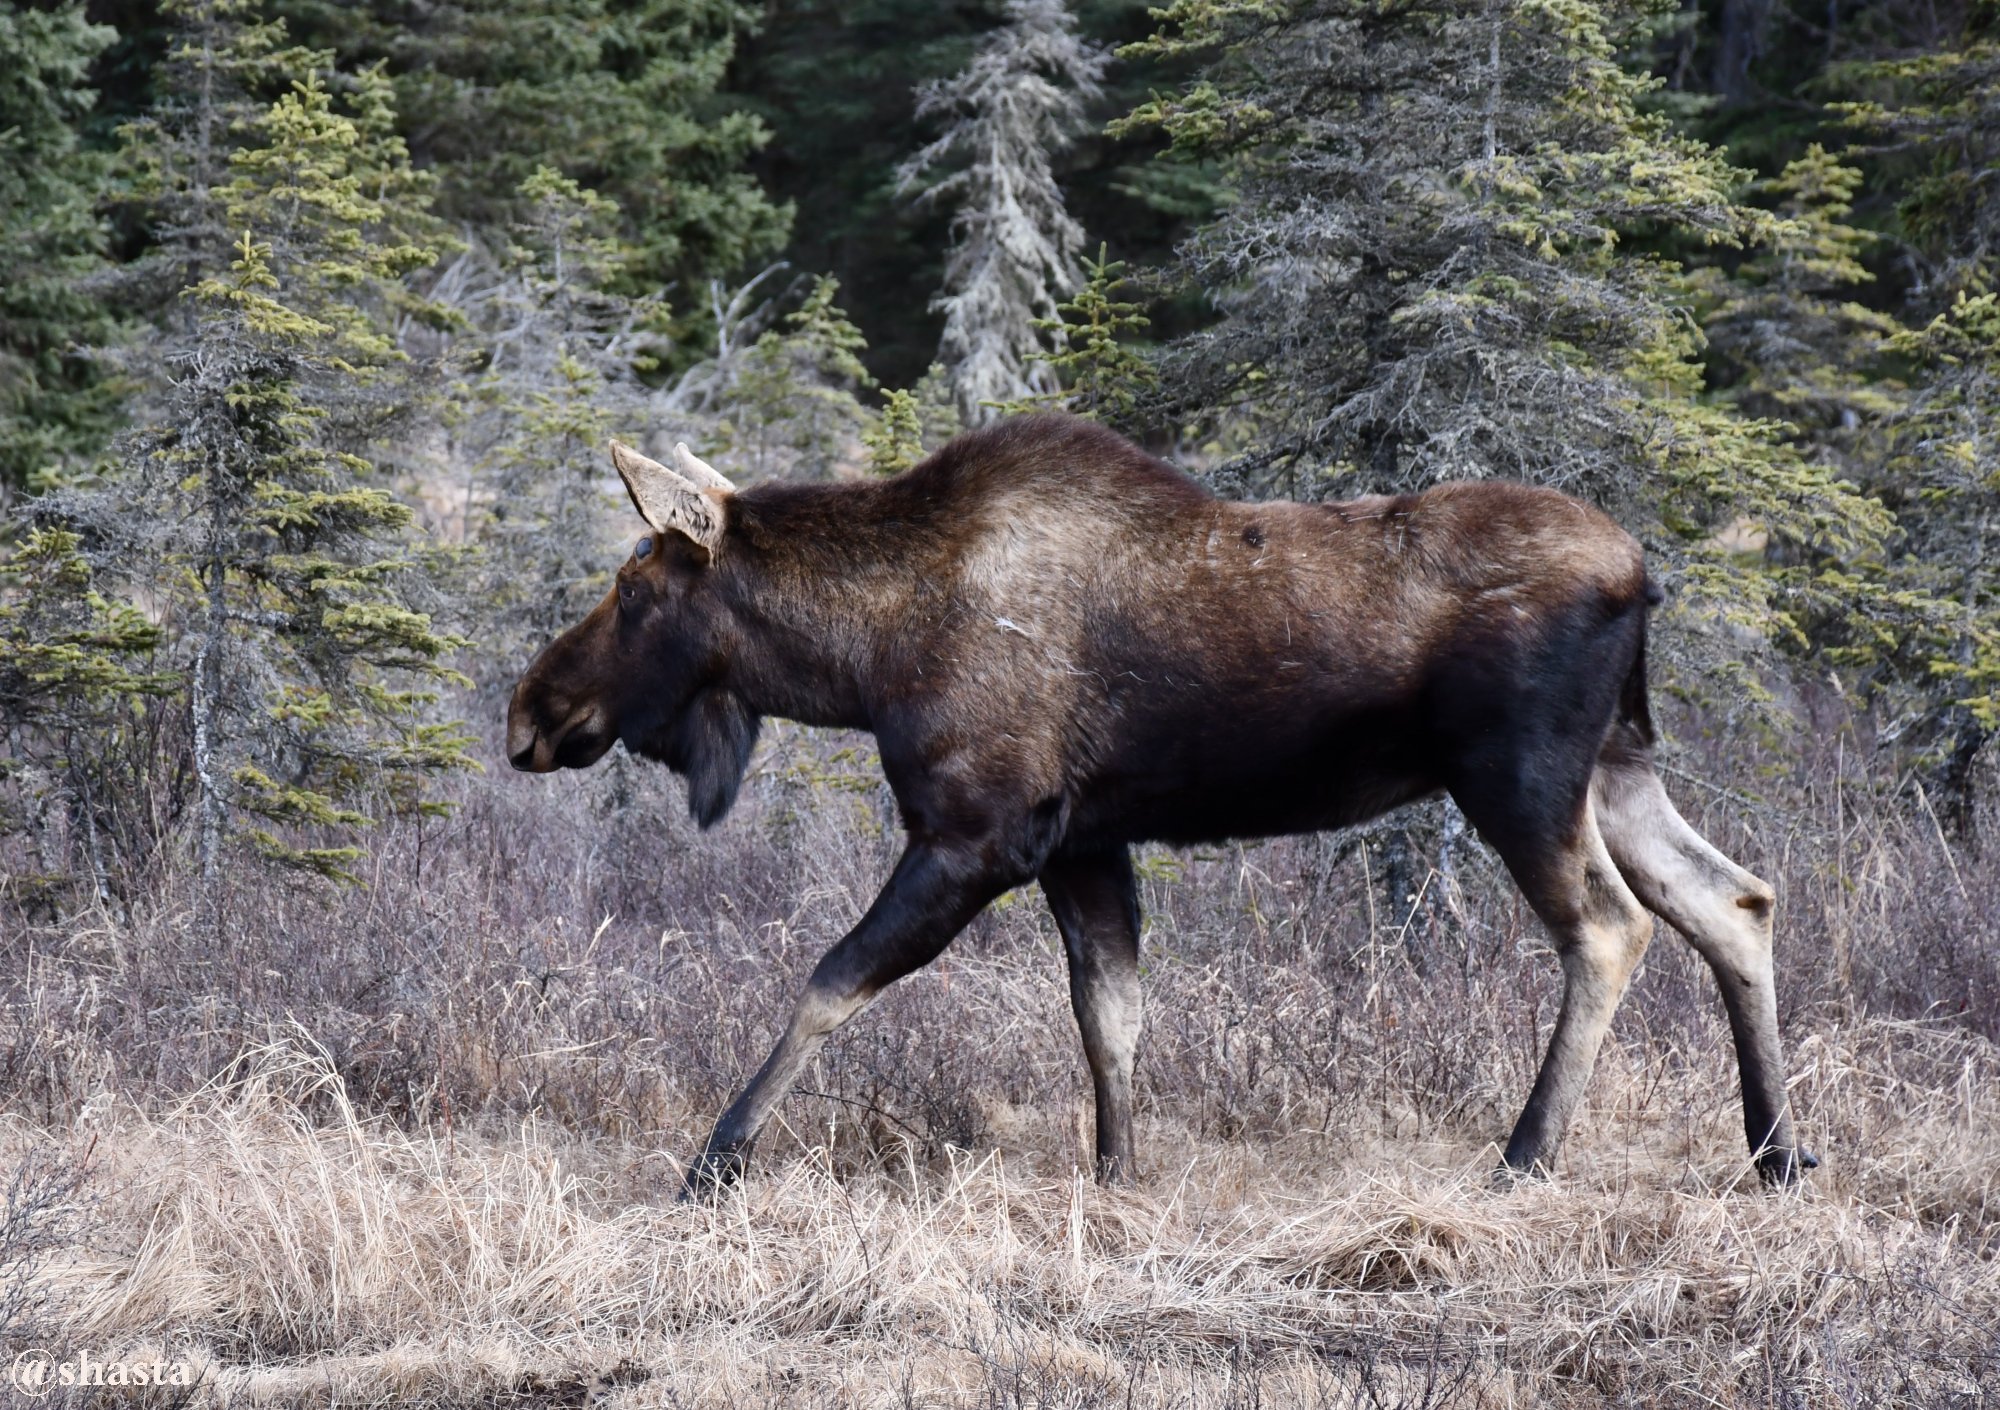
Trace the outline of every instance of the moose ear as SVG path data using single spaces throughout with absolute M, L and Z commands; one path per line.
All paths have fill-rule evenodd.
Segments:
M 678 533 L 704 548 L 712 558 L 718 554 L 724 529 L 724 502 L 733 489 L 725 478 L 702 465 L 717 484 L 700 486 L 682 474 L 648 458 L 614 439 L 610 444 L 612 459 L 634 504 L 644 521 L 658 533 Z M 685 447 L 677 447 L 677 454 L 685 451 Z
M 674 451 L 676 463 L 682 476 L 701 489 L 717 491 L 723 494 L 734 494 L 736 488 L 731 481 L 693 454 L 687 445 L 683 442 L 675 444 Z

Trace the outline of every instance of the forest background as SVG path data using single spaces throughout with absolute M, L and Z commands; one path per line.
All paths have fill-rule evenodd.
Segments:
M 244 1394 L 572 1399 L 608 1385 L 634 1405 L 821 1392 L 828 1403 L 1196 1403 L 1564 1400 L 1987 1404 L 2000 1380 L 1996 783 L 2000 769 L 2000 6 L 1978 0 L 1058 0 L 446 0 L 13 0 L 0 33 L 0 947 L 7 955 L 0 1089 L 13 1172 L 0 1229 L 0 1326 L 17 1342 L 170 1347 Z M 1097 417 L 1233 496 L 1323 499 L 1485 475 L 1545 483 L 1599 503 L 1644 540 L 1668 600 L 1656 618 L 1665 764 L 1689 814 L 1780 889 L 1780 975 L 1802 1119 L 1830 1166 L 1798 1201 L 1745 1204 L 1728 1118 L 1727 1036 L 1699 971 L 1662 943 L 1622 1020 L 1569 1181 L 1496 1212 L 1479 1181 L 1551 1017 L 1553 962 L 1490 853 L 1440 804 L 1341 837 L 1144 856 L 1151 1004 L 1141 1092 L 1153 1179 L 1127 1198 L 1071 1183 L 1089 1135 L 1052 927 L 1018 896 L 828 1051 L 755 1200 L 767 1245 L 657 1207 L 704 1121 L 755 1064 L 805 967 L 865 906 L 894 849 L 894 814 L 866 739 L 769 728 L 735 819 L 697 835 L 670 778 L 618 754 L 587 776 L 518 779 L 497 748 L 507 691 L 535 650 L 601 596 L 636 532 L 603 444 L 688 442 L 737 481 L 895 474 L 965 426 L 1040 408 Z M 132 1150 L 178 1177 L 134 1181 Z

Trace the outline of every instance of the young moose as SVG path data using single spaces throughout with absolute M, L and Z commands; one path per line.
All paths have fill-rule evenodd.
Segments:
M 1614 1012 L 1661 916 L 1688 938 L 1714 971 L 1734 1034 L 1748 1140 L 1764 1178 L 1789 1183 L 1816 1160 L 1795 1144 L 1772 987 L 1772 889 L 1709 846 L 1677 813 L 1654 770 L 1643 662 L 1650 589 L 1638 544 L 1601 513 L 1551 491 L 1495 482 L 1447 483 L 1419 494 L 1322 505 L 1226 502 L 1104 428 L 1066 417 L 1034 416 L 971 432 L 895 479 L 843 484 L 764 483 L 742 491 L 679 445 L 675 471 L 614 443 L 612 457 L 651 535 L 640 539 L 607 598 L 537 658 L 512 696 L 507 749 L 520 770 L 588 767 L 618 741 L 686 776 L 693 817 L 711 826 L 731 807 L 764 715 L 873 732 L 907 832 L 907 847 L 867 914 L 817 965 L 781 1039 L 688 1170 L 689 1194 L 735 1180 L 764 1122 L 824 1040 L 897 980 L 935 959 L 979 910 L 1011 888 L 1039 879 L 1066 945 L 1073 1003 L 1095 1089 L 1099 1175 L 1115 1181 L 1134 1171 L 1131 1080 L 1140 1025 L 1139 913 L 1129 848 L 1146 840 L 1185 844 L 1341 827 L 1444 790 L 1497 852 L 1556 942 L 1565 986 L 1548 1053 L 1503 1157 L 1515 1172 L 1550 1162 L 1577 1105 Z

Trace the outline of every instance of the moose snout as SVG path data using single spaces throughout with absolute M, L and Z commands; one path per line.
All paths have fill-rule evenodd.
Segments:
M 617 730 L 601 701 L 586 698 L 580 701 L 565 692 L 538 686 L 533 675 L 519 683 L 509 705 L 507 752 L 510 763 L 521 771 L 544 773 L 563 768 L 586 768 L 601 758 L 614 744 Z
M 555 769 L 553 750 L 546 744 L 546 737 L 538 725 L 532 701 L 528 697 L 528 682 L 522 681 L 510 699 L 507 734 L 507 755 L 514 769 L 530 772 L 547 772 Z

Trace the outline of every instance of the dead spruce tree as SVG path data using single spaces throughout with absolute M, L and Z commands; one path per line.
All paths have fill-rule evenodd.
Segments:
M 1075 20 L 1061 0 L 1009 0 L 1006 23 L 985 40 L 964 72 L 919 89 L 917 115 L 946 122 L 946 130 L 900 169 L 900 185 L 930 203 L 948 203 L 955 209 L 943 289 L 931 306 L 946 316 L 939 354 L 953 380 L 961 417 L 969 425 L 992 418 L 994 405 L 1057 392 L 1056 373 L 1036 355 L 1047 351 L 1039 321 L 1059 320 L 1058 301 L 1079 285 L 1083 230 L 1066 210 L 1052 160 L 1069 146 L 1100 86 L 1108 55 L 1076 34 Z
M 522 183 L 518 195 L 525 208 L 483 294 L 466 309 L 485 360 L 472 384 L 456 451 L 472 467 L 465 535 L 478 551 L 473 594 L 481 604 L 482 689 L 489 694 L 511 684 L 519 664 L 602 595 L 618 556 L 607 540 L 625 529 L 603 470 L 604 445 L 614 435 L 633 437 L 653 419 L 640 409 L 649 394 L 638 378 L 652 366 L 666 316 L 664 301 L 613 292 L 628 265 L 615 204 L 545 165 Z

